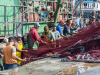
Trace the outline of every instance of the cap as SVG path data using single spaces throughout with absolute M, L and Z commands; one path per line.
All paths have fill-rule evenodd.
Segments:
M 17 37 L 22 38 L 22 35 L 20 34 L 18 34 Z
M 13 37 L 9 37 L 9 42 L 15 41 L 15 38 Z
M 40 26 L 40 25 L 37 21 L 34 25 Z
M 3 41 L 4 43 L 8 43 L 8 39 L 6 38 L 4 38 Z
M 60 20 L 60 23 L 64 23 L 64 21 L 62 20 Z
M 65 22 L 67 23 L 71 23 L 71 21 L 69 19 Z

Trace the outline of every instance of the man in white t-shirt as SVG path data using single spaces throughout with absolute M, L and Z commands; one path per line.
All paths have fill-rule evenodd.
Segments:
M 59 31 L 56 30 L 56 24 L 55 26 L 54 24 L 53 29 L 52 31 L 55 37 L 55 40 L 60 39 L 60 35 Z

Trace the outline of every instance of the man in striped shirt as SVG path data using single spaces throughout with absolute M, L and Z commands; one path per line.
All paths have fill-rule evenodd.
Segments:
M 15 42 L 15 38 L 14 37 L 10 37 L 9 39 L 9 43 L 8 46 L 6 46 L 3 50 L 2 59 L 5 63 L 5 70 L 17 68 L 18 67 L 17 63 L 17 59 L 18 60 L 23 62 L 27 60 L 25 59 L 21 59 L 16 56 L 16 48 L 13 46 Z

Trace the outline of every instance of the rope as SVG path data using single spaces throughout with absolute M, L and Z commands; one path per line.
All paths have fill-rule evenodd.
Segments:
M 37 60 L 42 59 L 47 57 L 41 57 L 33 58 L 35 57 L 31 58 L 33 56 L 28 57 L 30 58 L 26 58 L 26 63 L 27 61 L 30 62 L 34 60 Z

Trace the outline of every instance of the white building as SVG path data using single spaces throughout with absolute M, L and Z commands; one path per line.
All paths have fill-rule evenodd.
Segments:
M 81 10 L 84 11 L 88 11 L 92 12 L 93 10 L 98 11 L 100 10 L 100 3 L 98 1 L 94 1 L 90 0 L 92 1 L 88 0 L 86 2 L 86 0 L 82 2 L 81 6 Z M 77 11 L 80 11 L 80 4 L 77 9 Z

